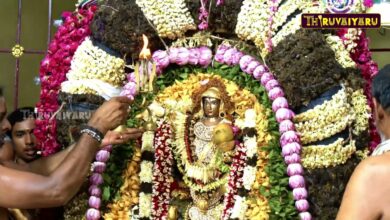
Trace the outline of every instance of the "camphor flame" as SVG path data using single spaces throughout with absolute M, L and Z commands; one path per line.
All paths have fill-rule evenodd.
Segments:
M 149 48 L 148 47 L 149 40 L 148 39 L 144 34 L 143 37 L 143 43 L 144 41 L 143 47 L 139 55 L 139 58 L 142 59 L 150 59 L 151 57 L 151 53 Z

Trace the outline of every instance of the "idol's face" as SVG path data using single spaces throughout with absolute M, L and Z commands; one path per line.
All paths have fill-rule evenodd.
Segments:
M 221 100 L 215 98 L 209 97 L 203 97 L 202 101 L 203 103 L 203 107 L 204 115 L 209 118 L 212 118 L 219 117 L 219 111 L 221 103 Z

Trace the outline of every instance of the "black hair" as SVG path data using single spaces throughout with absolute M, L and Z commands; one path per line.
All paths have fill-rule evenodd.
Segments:
M 36 118 L 36 115 L 33 107 L 25 107 L 17 109 L 8 115 L 7 119 L 11 125 L 13 127 L 16 123 L 21 122 L 29 118 Z M 11 132 L 13 131 L 8 131 L 7 134 L 10 137 L 12 137 Z
M 374 76 L 372 86 L 372 95 L 383 108 L 384 109 L 388 111 L 386 112 L 390 112 L 390 64 L 388 64 L 382 68 L 378 73 L 378 74 Z
M 3 87 L 0 87 L 0 97 L 1 97 L 5 96 L 3 94 Z

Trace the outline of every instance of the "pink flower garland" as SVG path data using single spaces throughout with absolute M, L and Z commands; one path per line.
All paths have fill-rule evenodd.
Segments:
M 271 72 L 255 58 L 236 49 L 222 44 L 218 48 L 214 59 L 218 62 L 230 65 L 240 65 L 241 70 L 259 80 L 266 89 L 269 97 L 273 102 L 272 107 L 279 125 L 279 130 L 281 134 L 280 142 L 282 147 L 283 156 L 285 161 L 288 166 L 287 173 L 289 176 L 289 184 L 293 191 L 294 198 L 296 207 L 299 212 L 300 219 L 305 220 L 312 220 L 312 215 L 308 212 L 309 206 L 307 199 L 307 191 L 305 187 L 305 181 L 303 176 L 303 169 L 300 156 L 301 150 L 301 146 L 299 137 L 295 130 L 295 127 L 292 121 L 294 114 L 289 108 L 282 88 Z M 169 53 L 165 51 L 158 51 L 154 52 L 153 57 L 154 62 L 156 62 L 158 71 L 161 74 L 165 68 L 169 66 L 170 62 L 180 65 L 185 65 L 189 63 L 190 51 L 185 48 L 170 48 Z M 198 57 L 198 64 L 205 68 L 212 62 L 212 54 L 210 49 L 206 47 L 194 48 L 201 51 L 202 56 Z
M 85 37 L 89 36 L 91 32 L 89 26 L 97 9 L 97 6 L 93 5 L 88 5 L 88 7 L 79 9 L 75 13 L 65 12 L 62 14 L 63 20 L 63 25 L 59 27 L 54 38 L 50 44 L 45 58 L 41 61 L 40 72 L 41 89 L 40 100 L 37 105 L 38 113 L 41 117 L 36 120 L 36 127 L 34 133 L 38 141 L 38 147 L 42 152 L 44 157 L 50 155 L 58 151 L 60 146 L 56 139 L 56 122 L 55 117 L 51 118 L 58 109 L 59 107 L 57 98 L 62 82 L 66 80 L 66 73 L 69 71 L 72 58 L 74 53 Z
M 268 51 L 268 52 L 272 52 L 273 45 L 272 40 L 272 26 L 274 22 L 273 20 L 274 20 L 275 15 L 278 10 L 278 8 L 279 0 L 272 0 L 267 2 L 270 2 L 269 11 L 270 9 L 270 15 L 268 19 L 268 25 L 267 38 L 265 44 L 265 46 Z
M 153 184 L 152 188 L 153 192 L 152 197 L 152 202 L 153 206 L 152 213 L 153 219 L 166 219 L 168 213 L 168 209 L 171 196 L 170 196 L 172 188 L 173 179 L 171 178 L 172 174 L 173 158 L 173 154 L 169 145 L 172 133 L 171 127 L 167 122 L 163 122 L 156 132 L 155 136 L 154 145 L 156 147 L 155 152 L 155 162 L 153 168 Z
M 364 93 L 366 95 L 369 106 L 373 109 L 374 107 L 372 100 L 371 90 L 372 78 L 376 75 L 378 71 L 378 67 L 376 63 L 372 60 L 371 53 L 369 50 L 369 40 L 366 36 L 365 32 L 362 32 L 357 41 L 357 46 L 354 51 L 351 55 L 352 60 L 356 63 L 358 67 L 361 71 L 362 76 L 365 80 Z M 369 146 L 371 151 L 375 149 L 380 142 L 380 137 L 377 132 L 373 117 L 369 117 L 369 132 L 371 139 Z M 338 31 L 338 35 L 341 39 L 345 39 L 344 35 L 347 34 L 347 29 L 341 29 Z
M 100 188 L 98 187 L 104 182 L 102 174 L 103 174 L 106 168 L 106 164 L 109 159 L 111 151 L 112 151 L 112 145 L 108 145 L 102 149 L 98 151 L 95 158 L 96 160 L 92 165 L 93 169 L 93 173 L 90 177 L 90 181 L 91 187 L 90 185 L 89 190 L 90 196 L 88 202 L 90 208 L 87 210 L 86 217 L 87 220 L 99 220 L 101 216 L 100 210 L 101 202 L 101 195 L 102 193 Z
M 198 20 L 199 18 L 200 24 L 198 26 L 199 30 L 207 30 L 208 28 L 208 18 L 209 14 L 207 9 L 206 6 L 208 2 L 208 0 L 201 0 L 201 6 L 199 10 L 199 15 Z

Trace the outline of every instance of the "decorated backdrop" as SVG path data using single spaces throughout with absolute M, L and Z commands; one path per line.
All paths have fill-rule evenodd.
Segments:
M 77 3 L 75 12 L 63 12 L 62 23 L 50 45 L 46 57 L 41 63 L 41 97 L 37 107 L 43 117 L 37 120 L 36 134 L 45 157 L 66 147 L 78 139 L 78 128 L 104 101 L 123 94 L 133 100 L 126 127 L 144 126 L 145 132 L 141 139 L 119 146 L 106 146 L 98 152 L 85 186 L 65 208 L 65 219 L 334 219 L 337 213 L 346 184 L 355 166 L 375 148 L 379 140 L 371 118 L 370 84 L 372 76 L 378 71 L 368 49 L 369 41 L 361 29 L 319 30 L 307 30 L 300 27 L 301 13 L 323 13 L 327 10 L 322 1 L 290 0 L 195 0 L 160 1 L 156 0 L 85 0 Z M 364 12 L 373 2 L 360 0 L 355 3 L 354 12 Z M 62 113 L 73 116 L 65 118 L 55 117 Z M 211 105 L 217 106 L 211 113 L 207 108 Z M 212 113 L 217 121 L 209 120 Z

